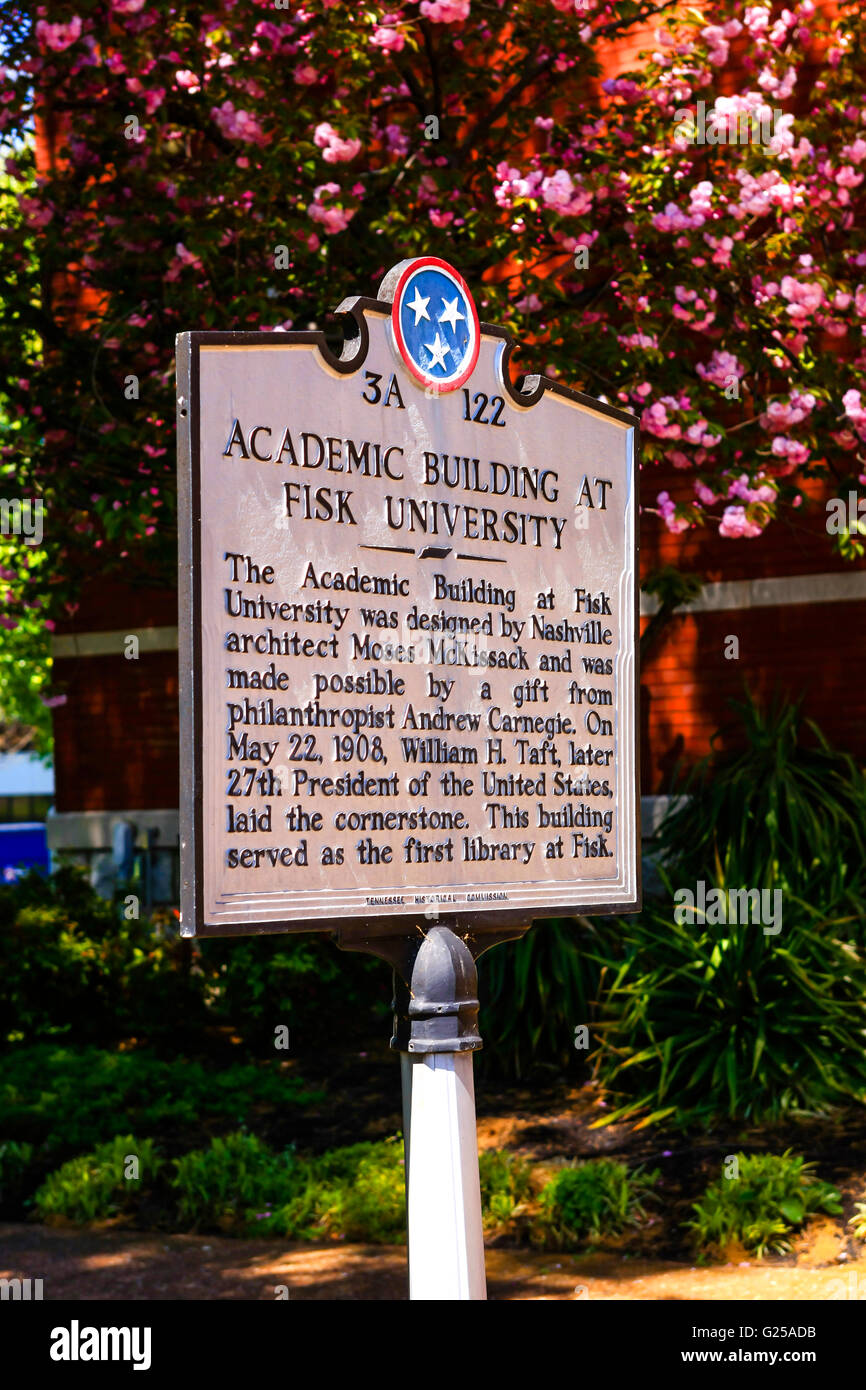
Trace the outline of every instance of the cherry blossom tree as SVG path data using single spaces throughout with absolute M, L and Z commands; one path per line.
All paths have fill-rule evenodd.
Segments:
M 866 321 L 866 27 L 859 4 L 841 4 L 834 24 L 809 0 L 783 5 L 710 0 L 701 14 L 663 0 L 414 0 L 384 8 L 327 0 L 55 0 L 39 5 L 7 0 L 0 19 L 0 136 L 6 181 L 0 188 L 0 263 L 6 304 L 0 325 L 0 411 L 8 420 L 0 455 L 7 488 L 46 499 L 45 562 L 4 570 L 6 625 L 26 610 L 61 616 L 84 578 L 113 572 L 170 584 L 174 575 L 174 333 L 188 329 L 341 329 L 329 311 L 348 293 L 374 293 L 381 275 L 401 257 L 439 253 L 459 267 L 475 290 L 483 318 L 507 325 L 518 339 L 521 371 L 542 371 L 636 412 L 644 428 L 644 501 L 674 531 L 710 524 L 727 538 L 757 539 L 783 508 L 801 506 L 815 477 L 840 494 L 866 484 L 866 396 L 862 383 Z M 613 43 L 640 27 L 648 52 L 633 71 L 603 79 Z M 651 469 L 662 460 L 684 486 L 655 493 Z M 834 538 L 845 554 L 863 553 L 855 533 Z M 35 136 L 45 137 L 52 159 L 36 163 Z

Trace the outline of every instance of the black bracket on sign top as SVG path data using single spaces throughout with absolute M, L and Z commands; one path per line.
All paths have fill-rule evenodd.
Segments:
M 335 932 L 340 949 L 368 952 L 388 961 L 394 969 L 394 1029 L 390 1044 L 392 1049 L 415 1054 L 474 1051 L 483 1047 L 478 1028 L 477 972 L 475 962 L 482 953 L 498 943 L 522 937 L 532 923 L 492 926 L 489 930 L 460 926 L 458 919 L 438 920 L 426 927 L 418 926 L 409 933 L 379 934 L 351 924 Z

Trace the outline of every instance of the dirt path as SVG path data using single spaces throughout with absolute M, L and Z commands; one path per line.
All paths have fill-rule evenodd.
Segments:
M 273 1300 L 282 1284 L 294 1300 L 400 1300 L 406 1298 L 405 1250 L 401 1247 L 340 1244 L 284 1246 L 275 1241 L 230 1239 L 217 1236 L 157 1235 L 118 1230 L 75 1231 L 19 1224 L 0 1225 L 0 1277 L 42 1278 L 44 1300 Z M 487 1251 L 489 1297 L 494 1300 L 785 1300 L 866 1299 L 866 1258 L 839 1264 L 829 1242 L 812 1242 L 808 1253 L 783 1259 L 699 1268 L 672 1262 L 626 1259 L 618 1255 L 569 1256 L 496 1248 Z

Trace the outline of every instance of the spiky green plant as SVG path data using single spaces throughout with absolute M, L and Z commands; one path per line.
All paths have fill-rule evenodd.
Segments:
M 761 1258 L 769 1251 L 784 1253 L 790 1250 L 792 1237 L 811 1214 L 822 1212 L 832 1215 L 842 1214 L 839 1190 L 814 1176 L 814 1165 L 787 1151 L 783 1155 L 762 1154 L 750 1155 L 738 1154 L 736 1166 L 731 1174 L 711 1183 L 700 1200 L 693 1205 L 696 1218 L 685 1224 L 693 1232 L 696 1245 L 703 1252 L 719 1254 L 735 1239 L 746 1251 Z
M 599 970 L 591 951 L 598 932 L 586 918 L 561 918 L 538 923 L 520 940 L 505 942 L 483 956 L 479 964 L 483 1035 L 485 1040 L 484 1065 L 513 1078 L 521 1078 L 539 1062 L 565 1067 L 577 1058 L 574 1043 L 576 1026 L 591 1024 Z

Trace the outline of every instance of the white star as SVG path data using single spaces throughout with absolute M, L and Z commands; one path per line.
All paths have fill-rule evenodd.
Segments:
M 429 297 L 421 297 L 417 284 L 415 287 L 415 297 L 412 303 L 407 303 L 407 307 L 415 313 L 415 325 L 416 327 L 423 318 L 429 321 L 430 317 L 427 311 L 427 306 L 429 303 Z
M 430 370 L 437 365 L 445 367 L 444 354 L 450 350 L 446 344 L 442 342 L 439 332 L 437 331 L 434 343 L 423 345 L 431 352 L 432 358 L 428 370 Z
M 442 302 L 445 308 L 438 321 L 448 323 L 456 333 L 457 320 L 461 320 L 465 321 L 466 316 L 457 310 L 458 298 L 456 295 L 453 300 L 449 302 L 443 297 Z

